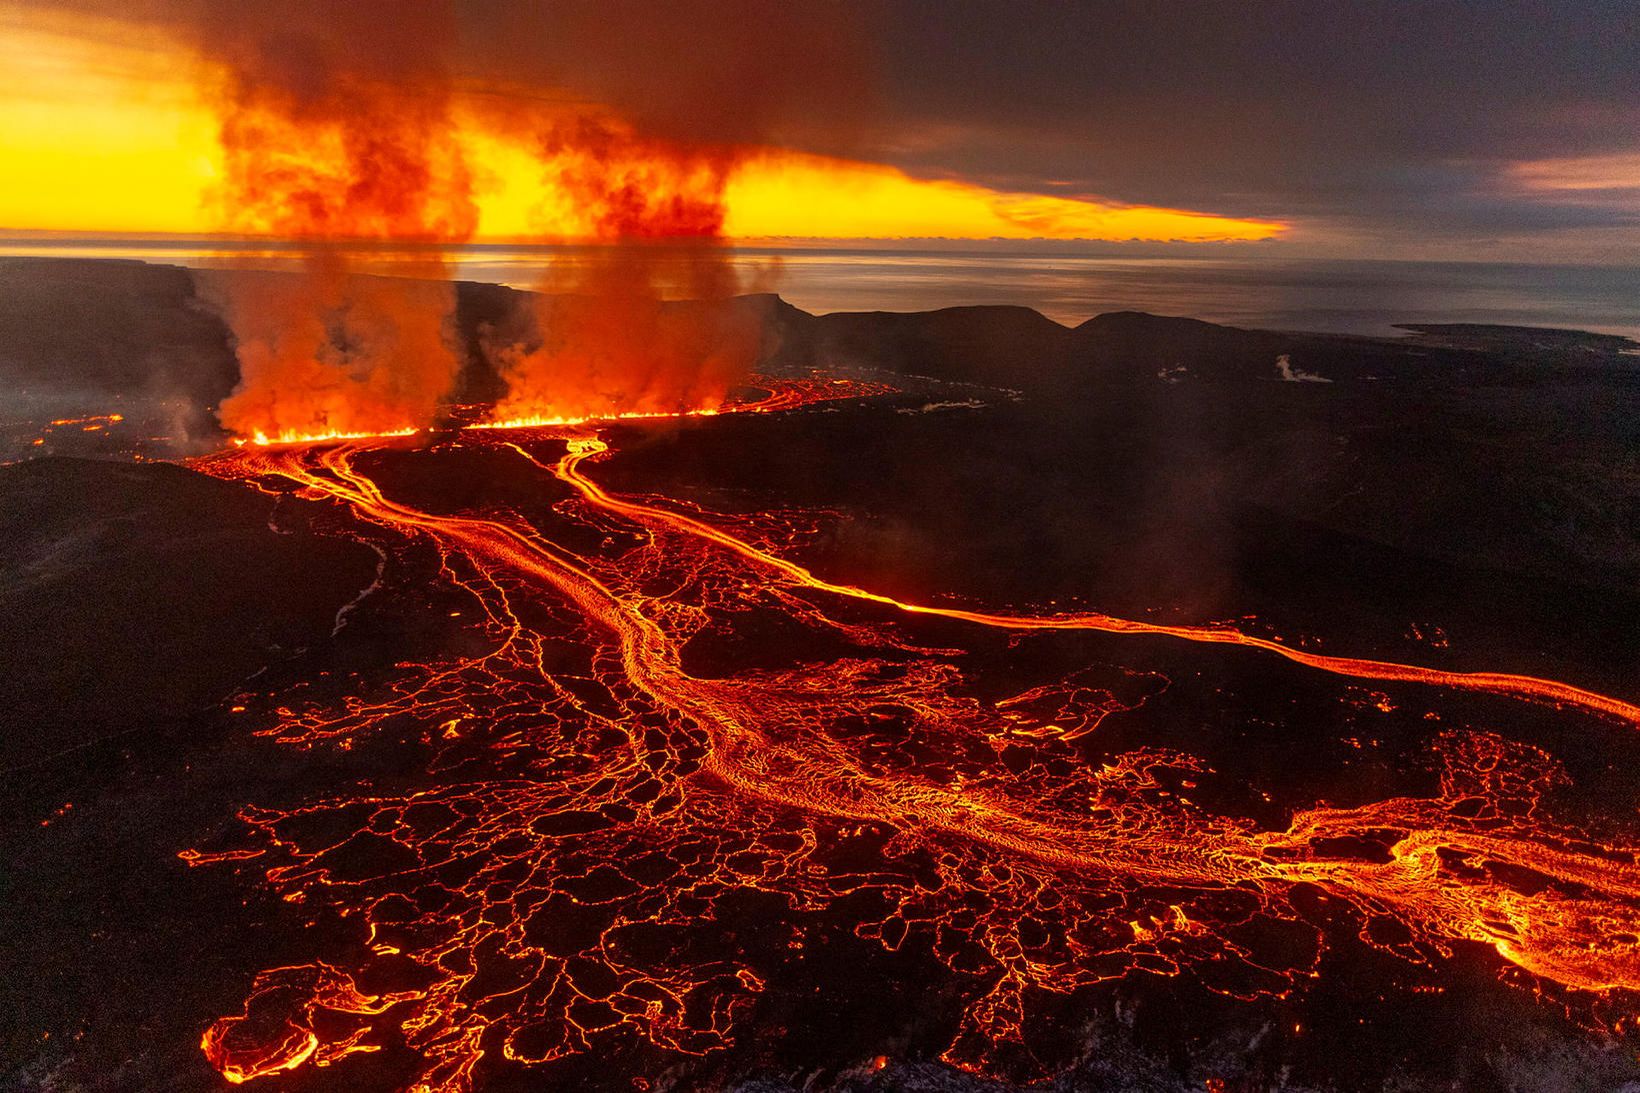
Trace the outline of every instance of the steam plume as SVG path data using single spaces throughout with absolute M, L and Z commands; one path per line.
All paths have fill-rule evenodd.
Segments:
M 580 235 L 599 244 L 551 268 L 521 335 L 489 339 L 485 349 L 509 387 L 494 413 L 499 421 L 714 408 L 752 369 L 759 342 L 758 315 L 730 299 L 773 280 L 773 265 L 753 274 L 753 284 L 738 274 L 723 240 L 726 183 L 746 151 L 765 142 L 816 137 L 790 128 L 798 116 L 842 134 L 859 113 L 860 52 L 851 29 L 831 10 L 719 0 L 611 6 L 568 0 L 506 9 L 488 55 L 496 70 L 530 85 L 562 85 L 580 108 L 510 114 L 493 124 L 522 134 L 543 162 L 545 188 L 562 196 L 578 215 Z M 687 308 L 666 303 L 668 298 L 694 301 Z
M 232 231 L 294 240 L 303 244 L 305 275 L 299 280 L 241 275 L 222 278 L 211 288 L 236 339 L 242 384 L 220 407 L 223 426 L 242 435 L 264 437 L 386 431 L 427 422 L 456 379 L 460 363 L 448 328 L 454 301 L 444 262 L 436 248 L 419 249 L 408 279 L 362 278 L 353 273 L 347 247 L 372 238 L 413 244 L 442 243 L 469 238 L 478 222 L 469 175 L 453 130 L 450 79 L 443 58 L 430 50 L 454 38 L 451 10 L 440 4 L 401 5 L 381 0 L 330 6 L 274 1 L 208 8 L 189 28 L 213 71 L 224 171 L 215 199 L 222 225 Z
M 734 157 L 733 150 L 684 146 L 638 135 L 615 120 L 580 117 L 543 125 L 533 135 L 549 188 L 565 195 L 585 219 L 585 231 L 594 243 L 551 266 L 516 339 L 491 338 L 485 347 L 509 388 L 493 414 L 500 421 L 710 409 L 721 403 L 731 387 L 750 373 L 759 341 L 753 313 L 733 306 L 730 299 L 745 288 L 722 242 L 725 182 Z M 688 306 L 667 302 L 667 297 L 688 299 Z
M 758 337 L 753 315 L 728 301 L 745 288 L 723 243 L 725 183 L 747 148 L 782 136 L 799 101 L 810 119 L 844 118 L 859 80 L 835 15 L 740 3 L 560 4 L 286 0 L 245 0 L 232 5 L 161 7 L 208 64 L 225 167 L 214 199 L 223 230 L 297 241 L 306 257 L 300 282 L 242 275 L 221 278 L 211 290 L 236 338 L 243 382 L 221 407 L 222 424 L 240 436 L 269 438 L 391 431 L 432 422 L 461 370 L 444 247 L 470 240 L 479 225 L 473 178 L 464 155 L 464 125 L 478 125 L 526 147 L 539 159 L 542 190 L 559 219 L 542 225 L 540 239 L 592 244 L 553 266 L 539 300 L 483 337 L 484 352 L 508 384 L 496 418 L 702 409 L 715 405 L 752 366 Z M 357 273 L 356 248 L 386 242 L 413 253 L 405 278 L 366 278 Z M 679 296 L 706 303 L 685 308 L 665 302 Z

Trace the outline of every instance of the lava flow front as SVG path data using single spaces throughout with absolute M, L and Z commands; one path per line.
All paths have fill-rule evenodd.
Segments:
M 1450 730 L 1433 740 L 1438 789 L 1346 807 L 1296 806 L 1275 826 L 1198 803 L 1192 790 L 1213 775 L 1200 758 L 1155 746 L 1094 757 L 1101 721 L 1135 710 L 1177 682 L 1142 667 L 1080 672 L 1000 698 L 981 697 L 962 658 L 985 634 L 1133 634 L 1136 658 L 1160 643 L 1198 643 L 1225 657 L 1286 658 L 1284 671 L 1383 681 L 1432 706 L 1462 694 L 1576 721 L 1590 733 L 1630 732 L 1640 719 L 1634 704 L 1534 676 L 1447 671 L 1311 652 L 1223 625 L 1166 626 L 1089 613 L 1002 613 L 908 603 L 818 576 L 793 559 L 822 515 L 719 516 L 669 499 L 615 495 L 591 473 L 613 443 L 607 430 L 584 426 L 455 432 L 416 457 L 511 461 L 539 498 L 450 513 L 402 498 L 382 469 L 407 453 L 387 441 L 233 450 L 193 464 L 209 474 L 333 501 L 394 565 L 429 551 L 446 591 L 471 600 L 468 653 L 402 665 L 393 677 L 329 699 L 276 693 L 255 704 L 267 734 L 294 746 L 348 748 L 373 736 L 425 740 L 432 758 L 422 784 L 369 789 L 292 808 L 245 807 L 243 840 L 183 856 L 255 870 L 284 899 L 358 924 L 353 957 L 265 970 L 240 1013 L 215 1021 L 202 1040 L 209 1061 L 235 1083 L 393 1047 L 417 1059 L 408 1089 L 454 1093 L 481 1086 L 494 1067 L 547 1065 L 625 1038 L 675 1056 L 708 1055 L 738 1040 L 763 998 L 840 921 L 856 940 L 946 968 L 959 1004 L 943 1059 L 981 1073 L 1032 1066 L 1034 1013 L 1046 1000 L 1140 974 L 1189 976 L 1215 993 L 1250 1000 L 1301 995 L 1335 947 L 1371 949 L 1425 970 L 1484 948 L 1500 970 L 1611 1033 L 1632 1030 L 1640 983 L 1640 842 L 1592 839 L 1547 814 L 1546 792 L 1565 776 L 1545 751 L 1488 733 Z M 783 625 L 797 654 L 711 671 L 696 642 Z M 778 383 L 756 410 L 792 410 L 857 388 Z

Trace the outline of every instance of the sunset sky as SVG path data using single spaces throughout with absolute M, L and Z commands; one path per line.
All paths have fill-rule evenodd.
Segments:
M 849 25 L 807 64 L 805 42 L 745 38 L 760 4 L 682 5 L 686 16 L 634 32 L 630 18 L 568 52 L 562 27 L 541 26 L 539 58 L 499 3 L 456 4 L 460 44 L 450 57 L 453 125 L 472 180 L 478 239 L 576 235 L 579 229 L 516 134 L 486 120 L 499 95 L 597 104 L 665 135 L 737 145 L 723 200 L 729 238 L 1086 240 L 1195 243 L 1264 241 L 1287 253 L 1624 261 L 1640 241 L 1640 57 L 1632 4 L 1580 3 L 1574 20 L 1553 4 L 1138 4 L 1044 5 L 1033 18 L 1009 18 L 1001 4 L 924 5 L 881 0 L 841 6 Z M 204 233 L 222 226 L 211 200 L 224 168 L 207 66 L 176 24 L 182 3 L 0 3 L 0 162 L 0 230 Z M 681 62 L 652 61 L 666 53 L 724 75 L 721 85 L 672 87 Z M 765 68 L 737 69 L 748 51 L 764 55 Z M 708 102 L 699 135 L 686 113 Z

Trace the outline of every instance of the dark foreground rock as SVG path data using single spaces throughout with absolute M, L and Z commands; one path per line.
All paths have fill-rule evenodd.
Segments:
M 376 557 L 361 545 L 313 535 L 302 526 L 312 506 L 271 497 L 168 464 L 130 464 L 70 459 L 45 459 L 0 468 L 0 613 L 9 622 L 0 635 L 0 769 L 35 764 L 108 735 L 143 731 L 141 726 L 176 722 L 217 703 L 251 674 L 329 635 L 338 610 L 372 582 Z

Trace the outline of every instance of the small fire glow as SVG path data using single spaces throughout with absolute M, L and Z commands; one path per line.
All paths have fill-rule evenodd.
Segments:
M 94 414 L 77 417 L 66 417 L 49 421 L 41 430 L 40 434 L 31 440 L 31 446 L 38 448 L 45 447 L 53 438 L 54 434 L 62 433 L 72 436 L 84 436 L 88 434 L 105 434 L 127 421 L 125 415 L 119 411 L 103 414 Z
M 83 431 L 99 431 L 110 425 L 124 421 L 124 415 L 119 413 L 112 413 L 104 415 L 95 415 L 79 418 L 70 418 L 53 420 L 49 424 L 53 427 L 78 427 Z

